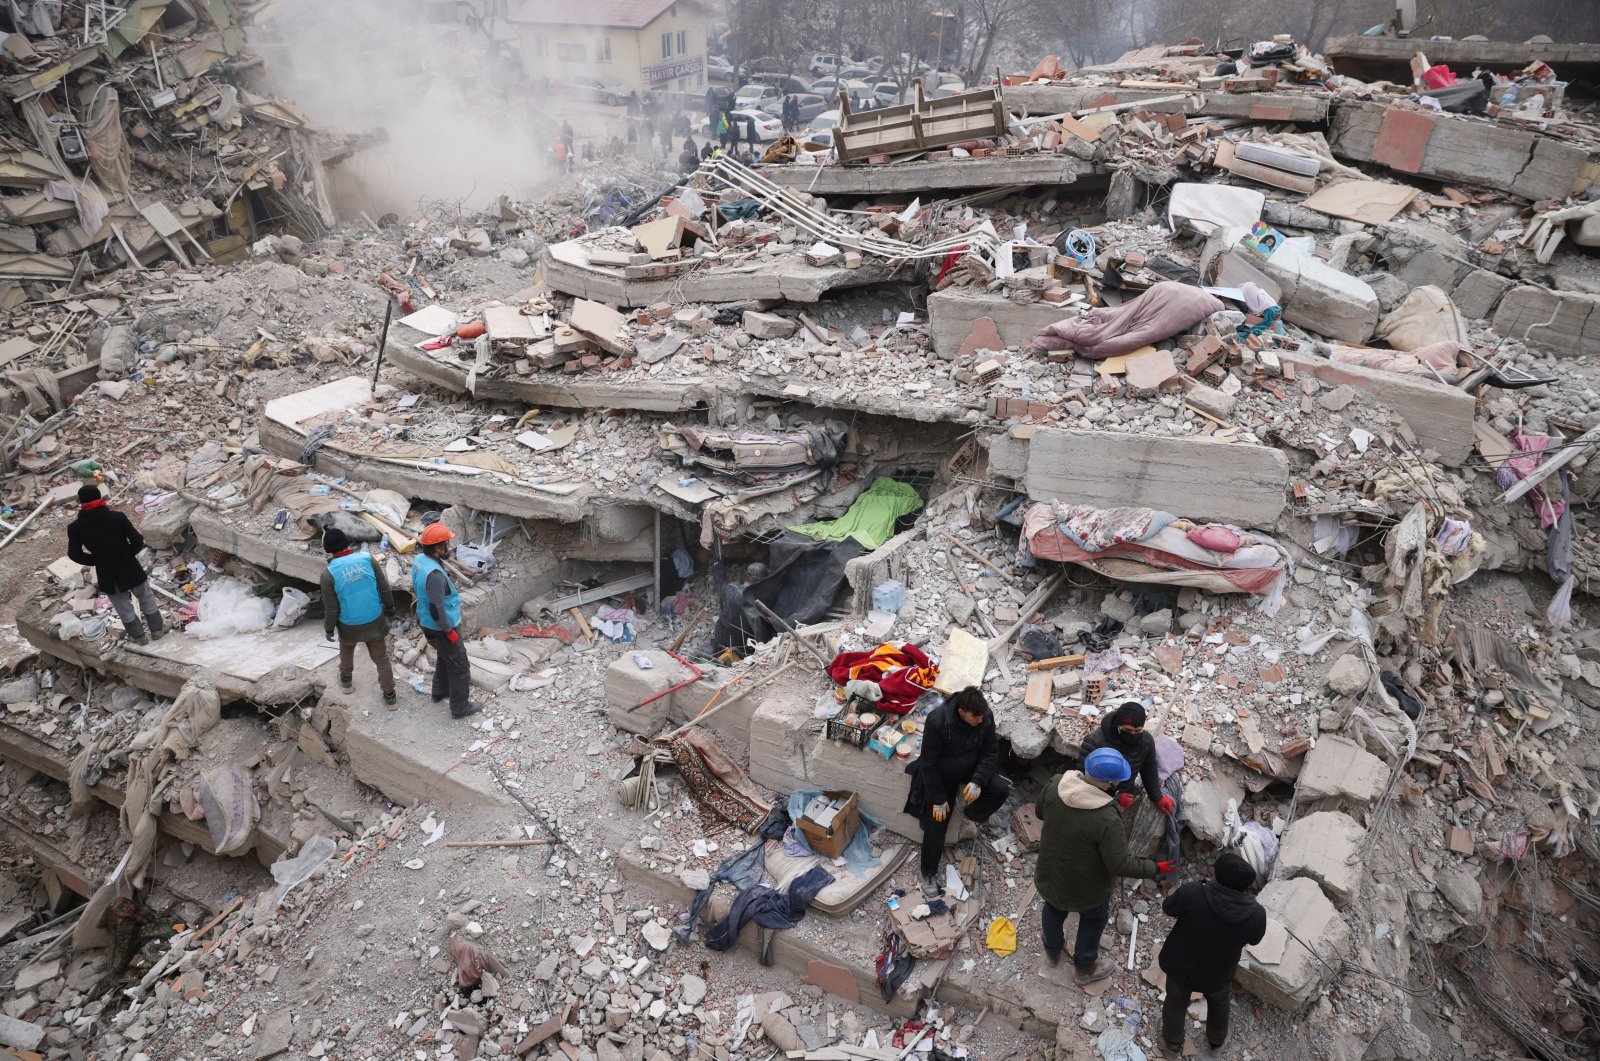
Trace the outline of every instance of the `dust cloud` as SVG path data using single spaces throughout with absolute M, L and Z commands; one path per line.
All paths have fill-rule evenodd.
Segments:
M 501 194 L 530 199 L 547 190 L 555 175 L 548 157 L 557 119 L 541 108 L 533 88 L 539 71 L 522 72 L 515 32 L 500 24 L 497 35 L 508 43 L 497 57 L 483 31 L 465 24 L 431 24 L 423 15 L 431 7 L 456 7 L 375 0 L 280 0 L 271 23 L 252 32 L 251 42 L 267 59 L 266 82 L 270 90 L 295 102 L 317 129 L 340 133 L 387 132 L 388 143 L 361 152 L 331 171 L 340 207 L 347 211 L 412 213 L 423 203 L 458 200 L 465 209 L 487 207 Z

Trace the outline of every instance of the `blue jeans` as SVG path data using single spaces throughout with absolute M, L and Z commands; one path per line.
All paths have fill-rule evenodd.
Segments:
M 1097 961 L 1101 937 L 1109 919 L 1109 900 L 1089 909 L 1078 912 L 1079 920 L 1072 960 L 1076 966 L 1092 966 Z M 1065 946 L 1064 927 L 1070 912 L 1061 910 L 1046 902 L 1042 910 L 1042 938 L 1045 951 L 1049 956 L 1060 956 Z

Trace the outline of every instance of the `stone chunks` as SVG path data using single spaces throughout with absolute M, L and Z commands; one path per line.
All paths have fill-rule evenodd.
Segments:
M 1209 278 L 1260 273 L 1279 288 L 1284 319 L 1328 338 L 1360 345 L 1371 337 L 1378 321 L 1381 308 L 1378 296 L 1370 285 L 1311 256 L 1283 250 L 1267 257 L 1240 245 L 1249 232 L 1241 227 L 1215 231 L 1208 240 L 1203 257 L 1202 274 Z
M 1344 737 L 1330 735 L 1319 738 L 1317 744 L 1306 756 L 1296 783 L 1297 796 L 1304 801 L 1334 797 L 1356 804 L 1371 804 L 1381 797 L 1390 780 L 1390 768 L 1380 759 Z
M 1309 815 L 1294 822 L 1284 836 L 1277 864 L 1277 871 L 1287 877 L 1307 877 L 1319 884 L 1334 903 L 1343 906 L 1358 893 L 1363 869 L 1359 857 L 1367 831 L 1344 813 L 1323 811 Z
M 799 326 L 797 321 L 775 314 L 752 310 L 746 310 L 743 315 L 742 325 L 745 332 L 757 339 L 771 339 L 786 338 L 794 335 Z
M 1440 895 L 1457 911 L 1467 917 L 1477 917 L 1480 913 L 1483 900 L 1483 888 L 1476 874 L 1469 868 L 1450 866 L 1442 869 L 1437 873 L 1436 888 Z
M 1371 680 L 1372 672 L 1370 665 L 1358 652 L 1351 651 L 1338 658 L 1331 666 L 1326 676 L 1326 684 L 1336 693 L 1343 696 L 1355 696 L 1367 687 Z
M 610 664 L 606 671 L 604 683 L 608 719 L 617 728 L 640 735 L 651 736 L 659 732 L 668 719 L 673 700 L 672 695 L 660 695 L 673 687 L 694 678 L 693 672 L 664 651 L 629 652 Z M 649 669 L 641 668 L 635 658 L 641 656 L 653 664 Z
M 1242 986 L 1258 997 L 1282 1009 L 1294 1011 L 1316 998 L 1330 981 L 1339 965 L 1336 959 L 1349 948 L 1350 930 L 1335 908 L 1312 881 L 1304 879 L 1271 880 L 1257 897 L 1268 913 L 1268 930 L 1263 942 L 1246 949 L 1237 977 Z
M 1026 348 L 1042 329 L 1074 314 L 1072 308 L 1043 302 L 1025 304 L 1013 302 L 1002 295 L 963 287 L 954 287 L 944 291 L 933 292 L 928 297 L 929 330 L 935 353 L 946 359 L 955 359 L 979 326 L 980 319 L 987 318 L 1000 340 L 1000 345 L 986 348 L 997 350 Z
M 1452 467 L 1460 466 L 1473 453 L 1476 404 L 1474 397 L 1458 388 L 1444 385 L 1430 379 L 1412 378 L 1400 374 L 1330 361 L 1325 358 L 1281 348 L 1277 353 L 1285 366 L 1293 364 L 1297 376 L 1311 376 L 1333 387 L 1346 386 L 1360 391 L 1376 402 L 1402 416 L 1424 447 L 1438 455 L 1441 462 Z
M 1188 827 L 1197 838 L 1218 845 L 1223 844 L 1223 824 L 1229 801 L 1242 804 L 1246 791 L 1237 779 L 1226 773 L 1218 772 L 1209 777 L 1197 778 L 1185 778 L 1183 788 L 1183 804 L 1189 818 Z
M 1039 429 L 1030 440 L 1025 486 L 1032 499 L 1099 506 L 1146 506 L 1197 519 L 1207 519 L 1246 526 L 1270 527 L 1284 508 L 1288 479 L 1287 456 L 1273 447 L 1225 443 L 1203 438 L 1167 438 L 1106 431 L 1067 429 Z
M 1504 337 L 1520 339 L 1532 347 L 1561 356 L 1578 356 L 1600 344 L 1600 296 L 1568 292 L 1555 292 L 1542 287 L 1524 285 L 1514 287 L 1501 297 L 1492 322 L 1494 330 Z

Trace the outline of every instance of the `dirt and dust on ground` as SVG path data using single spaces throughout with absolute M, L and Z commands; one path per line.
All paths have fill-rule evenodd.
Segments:
M 0 693 L 0 1048 L 29 1059 L 537 1057 L 561 1061 L 1025 1059 L 1132 1061 L 1161 1053 L 1165 900 L 1233 849 L 1254 868 L 1268 933 L 1242 956 L 1227 1045 L 1207 1055 L 1204 1001 L 1186 1009 L 1187 1054 L 1240 1058 L 1592 1057 L 1598 1035 L 1600 637 L 1588 619 L 1596 585 L 1594 308 L 1590 103 L 1518 45 L 1489 105 L 1426 95 L 1278 39 L 1220 58 L 1196 43 L 1146 49 L 1071 75 L 1047 63 L 962 99 L 955 133 L 865 114 L 835 150 L 777 143 L 758 169 L 715 158 L 685 178 L 676 159 L 628 145 L 629 114 L 596 104 L 544 105 L 533 84 L 507 84 L 470 34 L 307 1 L 240 37 L 226 20 L 264 14 L 229 3 L 162 30 L 187 46 L 109 55 L 74 34 L 6 41 L 10 76 L 43 80 L 6 123 L 27 188 L 71 174 L 76 192 L 5 196 L 28 230 L 0 286 L 11 329 L 0 415 L 5 651 Z M 1128 845 L 1174 872 L 1115 884 L 1100 951 L 1114 973 L 1087 985 L 1042 949 L 1038 804 L 1115 705 L 1145 710 L 1172 818 L 1141 796 L 1125 812 Z M 953 823 L 937 896 L 923 895 L 917 819 L 903 812 L 928 710 L 968 683 L 984 690 L 1011 796 L 984 826 Z M 93 481 L 140 528 L 169 634 L 138 646 L 64 545 L 78 485 Z M 392 711 L 363 649 L 345 690 L 318 593 L 326 526 L 348 531 L 399 593 L 388 650 L 400 684 Z M 478 714 L 453 720 L 431 686 L 437 660 L 409 600 L 417 536 L 435 521 L 451 528 Z M 99 78 L 128 91 L 119 120 L 99 98 L 96 165 L 57 157 L 48 124 Z M 572 171 L 550 164 L 563 121 L 577 131 Z

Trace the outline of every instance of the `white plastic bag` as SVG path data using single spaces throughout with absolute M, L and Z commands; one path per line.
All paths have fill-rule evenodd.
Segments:
M 309 596 L 303 591 L 287 586 L 283 591 L 281 599 L 272 621 L 272 626 L 276 629 L 288 629 L 297 624 L 309 608 Z
M 253 596 L 247 587 L 237 580 L 221 579 L 205 592 L 199 602 L 199 620 L 186 626 L 186 631 L 201 639 L 211 639 L 265 630 L 273 620 L 274 608 L 270 601 Z
M 318 835 L 309 839 L 293 859 L 280 859 L 269 868 L 277 884 L 273 893 L 271 909 L 276 910 L 291 889 L 308 879 L 319 869 L 331 859 L 336 850 L 336 843 L 328 836 Z
M 1560 630 L 1570 625 L 1572 620 L 1571 599 L 1575 583 L 1575 576 L 1570 576 L 1558 589 L 1546 611 L 1546 620 L 1553 629 Z

